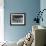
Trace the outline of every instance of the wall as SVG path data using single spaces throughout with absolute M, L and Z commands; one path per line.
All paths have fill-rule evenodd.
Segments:
M 40 7 L 41 11 L 44 9 L 46 9 L 46 0 L 41 0 L 40 3 Z M 45 21 L 46 17 L 46 10 L 44 11 L 42 16 L 44 20 L 43 19 L 43 23 L 41 20 L 40 25 L 46 26 L 46 19 Z
M 4 34 L 5 40 L 10 41 L 17 41 L 21 38 L 25 36 L 30 30 L 31 32 L 32 25 L 34 24 L 33 21 L 34 17 L 38 16 L 36 14 L 34 14 L 40 10 L 40 0 L 4 0 Z M 26 25 L 24 26 L 10 26 L 10 13 L 14 12 L 12 13 L 21 12 L 27 13 L 26 14 Z

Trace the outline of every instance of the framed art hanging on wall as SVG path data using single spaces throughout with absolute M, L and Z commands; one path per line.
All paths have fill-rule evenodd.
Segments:
M 10 25 L 25 25 L 25 21 L 26 17 L 25 19 L 25 13 L 11 13 L 10 16 Z

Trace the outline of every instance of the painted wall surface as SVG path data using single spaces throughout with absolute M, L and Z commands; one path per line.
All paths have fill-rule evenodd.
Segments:
M 4 0 L 4 32 L 5 40 L 10 41 L 17 41 L 21 38 L 25 36 L 30 30 L 31 32 L 32 24 L 33 26 L 33 21 L 34 17 L 38 16 L 35 14 L 35 13 L 39 11 L 40 7 L 40 0 Z M 10 26 L 10 13 L 16 13 L 17 12 L 22 12 L 26 13 L 26 25 L 24 26 Z
M 42 18 L 43 16 L 43 23 L 41 20 L 40 25 L 46 26 L 46 10 L 43 12 Z M 46 4 L 46 0 L 41 0 L 40 3 L 40 7 L 41 11 L 44 9 L 46 9 Z

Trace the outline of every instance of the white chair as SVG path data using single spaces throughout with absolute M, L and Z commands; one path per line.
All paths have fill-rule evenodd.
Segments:
M 44 44 L 45 40 L 45 33 L 46 29 L 43 27 L 38 25 L 34 25 L 33 27 L 32 25 L 32 33 L 34 36 L 34 41 L 31 46 L 44 46 L 45 42 Z

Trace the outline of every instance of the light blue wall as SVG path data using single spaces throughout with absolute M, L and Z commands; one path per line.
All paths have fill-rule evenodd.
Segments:
M 43 12 L 42 18 L 43 16 L 43 23 L 41 20 L 40 25 L 41 25 L 46 27 L 46 10 Z M 46 0 L 41 0 L 40 3 L 40 10 L 43 11 L 41 10 L 46 9 L 46 4 Z
M 25 36 L 31 29 L 33 22 L 32 22 L 34 18 L 35 16 L 36 18 L 36 12 L 39 11 L 40 7 L 40 0 L 4 0 L 4 32 L 5 40 L 10 41 L 17 41 L 21 38 Z M 14 12 L 12 13 L 21 12 L 25 12 L 26 14 L 26 25 L 24 26 L 10 26 L 10 13 Z

